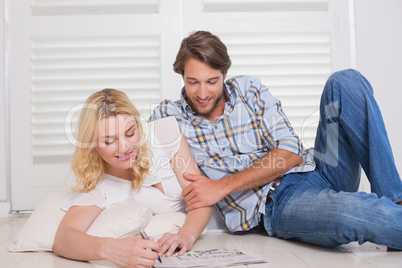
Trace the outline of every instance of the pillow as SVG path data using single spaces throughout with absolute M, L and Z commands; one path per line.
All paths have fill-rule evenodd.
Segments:
M 72 192 L 68 191 L 64 191 L 50 195 L 37 207 L 8 247 L 8 251 L 51 251 L 57 229 L 59 224 L 65 213 L 60 207 L 62 201 Z M 86 233 L 94 236 L 120 238 L 135 235 L 139 233 L 139 229 L 144 228 L 152 218 L 152 213 L 150 209 L 141 203 L 135 200 L 127 200 L 123 202 L 115 204 L 101 212 L 89 228 Z
M 153 216 L 151 220 L 148 224 L 144 229 L 148 236 L 153 237 L 156 241 L 162 237 L 164 233 L 177 233 L 181 229 L 185 222 L 187 214 L 183 212 L 170 212 L 158 214 Z M 203 234 L 208 230 L 205 228 L 202 234 Z

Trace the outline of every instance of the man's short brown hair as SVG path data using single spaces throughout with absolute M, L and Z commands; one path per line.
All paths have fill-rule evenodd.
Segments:
M 207 64 L 212 68 L 217 70 L 221 70 L 224 75 L 226 74 L 231 65 L 231 61 L 226 48 L 225 44 L 216 36 L 207 31 L 197 31 L 192 33 L 186 38 L 182 40 L 181 46 L 174 62 L 173 67 L 174 71 L 179 74 L 184 75 L 184 66 L 188 59 L 192 58 L 200 61 Z

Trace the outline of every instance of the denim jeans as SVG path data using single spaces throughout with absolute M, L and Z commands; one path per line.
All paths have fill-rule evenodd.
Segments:
M 288 174 L 279 186 L 271 194 L 272 202 L 267 205 L 264 217 L 264 227 L 270 236 L 286 239 L 293 239 L 328 247 L 332 247 L 356 241 L 361 244 L 367 241 L 402 250 L 402 206 L 394 204 L 402 199 L 402 183 L 396 167 L 380 110 L 374 98 L 371 84 L 356 70 L 346 70 L 335 73 L 328 79 L 323 92 L 320 105 L 320 117 L 315 144 L 314 153 L 317 168 L 312 172 Z M 372 193 L 357 192 L 360 181 L 360 171 L 362 167 L 370 182 Z

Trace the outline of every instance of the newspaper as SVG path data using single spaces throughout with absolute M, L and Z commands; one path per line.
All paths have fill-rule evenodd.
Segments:
M 195 251 L 186 252 L 183 256 L 179 256 L 177 252 L 170 257 L 162 257 L 162 263 L 156 262 L 154 267 L 175 268 L 186 267 L 190 268 L 195 267 L 221 267 L 239 265 L 253 264 L 258 263 L 264 263 L 267 261 L 262 258 L 256 257 L 245 253 L 237 249 L 213 249 L 209 250 Z

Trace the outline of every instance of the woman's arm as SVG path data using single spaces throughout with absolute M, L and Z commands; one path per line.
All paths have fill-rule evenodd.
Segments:
M 73 206 L 67 211 L 60 224 L 56 233 L 55 240 L 52 248 L 53 252 L 67 258 L 84 261 L 95 260 L 108 260 L 122 267 L 130 267 L 137 265 L 136 267 L 148 267 L 154 265 L 155 261 L 158 257 L 159 248 L 159 244 L 151 240 L 144 240 L 137 236 L 123 239 L 106 238 L 90 236 L 85 233 L 90 226 L 103 209 L 96 206 Z M 147 250 L 147 248 L 154 250 L 154 251 Z
M 161 254 L 165 254 L 167 256 L 171 256 L 176 249 L 180 247 L 179 255 L 183 255 L 187 251 L 191 249 L 193 245 L 207 225 L 212 212 L 212 207 L 205 207 L 197 209 L 188 212 L 185 222 L 183 226 L 176 235 L 167 233 L 157 242 L 161 245 Z M 171 164 L 180 184 L 183 189 L 191 183 L 182 177 L 184 172 L 200 175 L 201 173 L 192 155 L 186 139 L 180 129 L 181 140 L 179 148 L 177 152 L 171 160 Z

